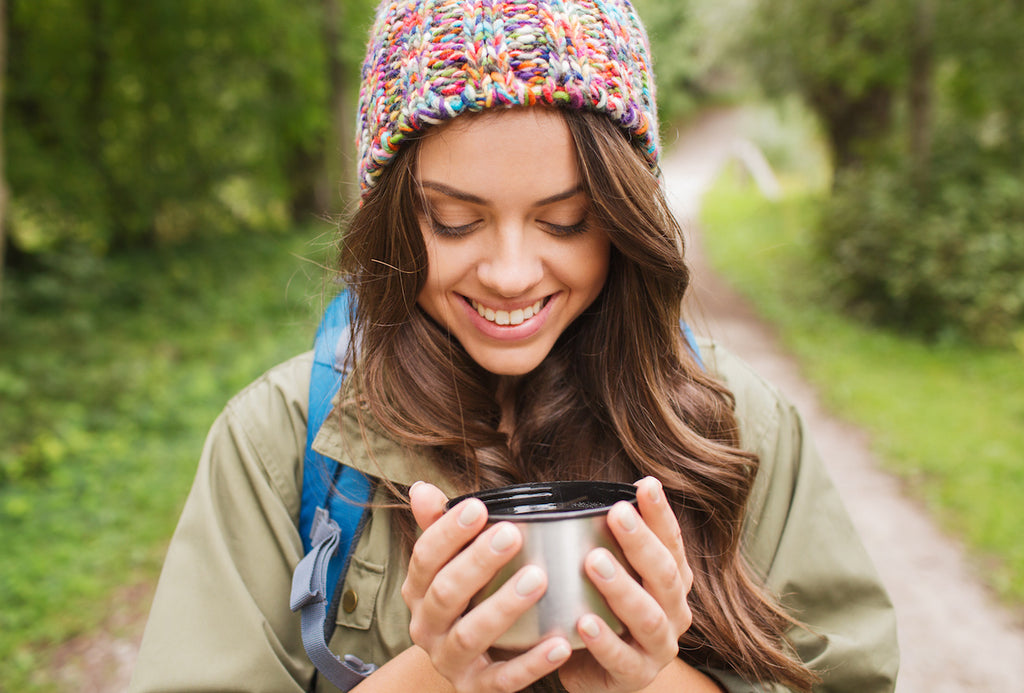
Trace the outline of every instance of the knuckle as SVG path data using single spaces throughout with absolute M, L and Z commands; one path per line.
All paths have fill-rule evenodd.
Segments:
M 640 621 L 641 632 L 650 633 L 659 633 L 668 630 L 668 619 L 664 611 L 659 609 L 655 612 L 647 615 Z
M 680 568 L 680 574 L 683 584 L 684 589 L 687 594 L 691 591 L 693 586 L 695 577 L 693 572 L 688 563 L 684 562 Z
M 660 565 L 653 577 L 656 588 L 661 592 L 671 592 L 683 586 L 683 579 L 678 566 L 674 563 Z
M 477 643 L 478 638 L 469 629 L 465 627 L 464 622 L 460 620 L 455 623 L 450 632 L 451 645 L 455 648 L 461 651 L 473 650 Z
M 416 542 L 413 546 L 410 557 L 408 569 L 409 574 L 426 570 L 426 566 L 429 565 L 429 558 L 427 550 L 422 542 Z
M 423 619 L 419 618 L 414 615 L 410 620 L 409 631 L 410 637 L 413 643 L 422 647 L 426 643 L 427 637 L 427 630 L 423 622 Z
M 455 608 L 459 606 L 464 595 L 464 591 L 458 588 L 450 581 L 439 577 L 432 582 L 429 591 L 433 601 L 442 609 L 447 610 Z
M 606 666 L 607 671 L 616 679 L 622 681 L 645 676 L 647 667 L 637 663 L 634 658 L 625 652 L 621 652 L 614 655 Z
M 411 608 L 415 600 L 415 596 L 413 593 L 413 589 L 407 578 L 403 583 L 401 587 L 400 593 L 407 606 Z
M 692 626 L 693 620 L 693 615 L 688 603 L 683 602 L 678 624 L 680 628 L 680 633 L 686 632 Z
M 492 685 L 494 690 L 500 693 L 514 693 L 518 687 L 512 680 L 507 666 L 500 666 L 494 673 L 492 681 Z
M 682 548 L 684 544 L 681 527 L 678 522 L 672 522 L 670 532 L 671 540 L 677 547 Z

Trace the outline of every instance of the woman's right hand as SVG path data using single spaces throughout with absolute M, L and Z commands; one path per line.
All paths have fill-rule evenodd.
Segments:
M 540 568 L 526 565 L 493 595 L 468 612 L 469 601 L 519 550 L 522 540 L 519 530 L 509 523 L 499 523 L 483 531 L 487 521 L 487 510 L 479 499 L 468 499 L 445 513 L 446 496 L 437 488 L 427 483 L 416 483 L 409 491 L 413 514 L 423 533 L 414 545 L 402 595 L 411 612 L 410 634 L 414 643 L 429 654 L 432 664 L 460 692 L 508 692 L 521 690 L 561 666 L 572 654 L 568 641 L 560 637 L 549 638 L 526 652 L 507 660 L 495 660 L 487 654 L 490 647 L 525 611 L 539 600 L 546 587 L 546 576 Z

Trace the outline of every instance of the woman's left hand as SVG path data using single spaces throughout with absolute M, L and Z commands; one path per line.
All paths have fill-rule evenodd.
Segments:
M 604 548 L 592 550 L 585 562 L 585 570 L 612 610 L 629 631 L 624 637 L 617 636 L 600 618 L 593 614 L 582 617 L 576 626 L 587 648 L 577 652 L 559 670 L 560 681 L 570 693 L 597 691 L 638 691 L 649 685 L 678 656 L 678 638 L 691 626 L 692 616 L 687 599 L 694 578 L 686 558 L 679 524 L 658 480 L 647 476 L 636 484 L 639 513 L 628 503 L 618 503 L 609 514 L 608 523 L 625 556 L 640 578 L 639 583 Z

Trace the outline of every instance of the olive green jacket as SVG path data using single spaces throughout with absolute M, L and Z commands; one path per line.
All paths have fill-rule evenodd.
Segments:
M 300 500 L 311 354 L 304 354 L 274 368 L 234 398 L 214 424 L 204 448 L 196 477 L 166 557 L 130 689 L 134 693 L 165 691 L 335 691 L 323 677 L 316 677 L 301 643 L 299 617 L 288 609 L 292 572 L 304 553 L 297 527 Z M 794 408 L 743 363 L 712 344 L 702 345 L 704 362 L 734 392 L 743 447 L 759 454 L 761 463 L 742 537 L 747 557 L 790 611 L 815 631 L 793 630 L 790 635 L 800 657 L 823 676 L 820 691 L 868 693 L 893 690 L 898 660 L 893 607 Z M 398 542 L 391 542 L 390 509 L 374 508 L 356 549 L 343 588 L 344 602 L 330 646 L 334 652 L 353 654 L 380 665 L 411 645 L 408 629 L 409 613 L 399 593 L 408 560 Z M 452 488 L 439 468 L 371 431 L 362 434 L 353 412 L 342 405 L 342 417 L 330 417 L 315 439 L 315 449 L 371 475 L 407 485 L 422 478 L 451 494 Z M 777 691 L 783 688 L 748 684 L 726 672 L 711 672 L 728 691 Z

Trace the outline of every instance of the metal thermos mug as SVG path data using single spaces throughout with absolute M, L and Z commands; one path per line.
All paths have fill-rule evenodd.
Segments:
M 635 575 L 607 526 L 607 513 L 616 502 L 626 501 L 636 505 L 636 490 L 633 485 L 598 481 L 532 483 L 487 490 L 453 499 L 447 504 L 449 509 L 469 497 L 479 498 L 488 509 L 489 525 L 506 520 L 515 524 L 523 534 L 522 548 L 470 602 L 471 609 L 492 594 L 523 566 L 536 565 L 546 572 L 548 580 L 547 589 L 539 601 L 518 619 L 493 645 L 497 648 L 515 651 L 525 650 L 554 635 L 565 636 L 574 650 L 585 646 L 575 627 L 579 618 L 588 613 L 597 614 L 615 633 L 622 634 L 626 629 L 608 607 L 601 595 L 584 573 L 583 564 L 585 556 L 595 548 L 604 547 L 628 570 Z

